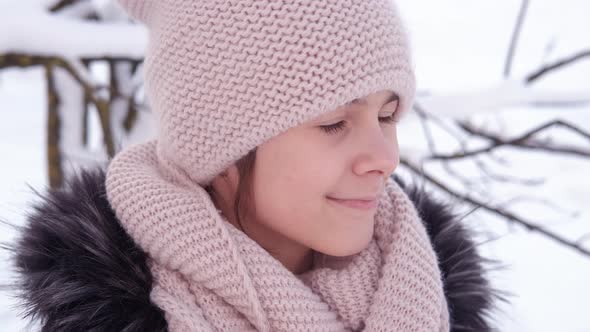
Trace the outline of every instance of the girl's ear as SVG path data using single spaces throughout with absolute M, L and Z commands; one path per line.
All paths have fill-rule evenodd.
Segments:
M 127 13 L 130 17 L 144 24 L 148 24 L 153 11 L 152 9 L 154 1 L 158 0 L 117 0 L 120 5 Z

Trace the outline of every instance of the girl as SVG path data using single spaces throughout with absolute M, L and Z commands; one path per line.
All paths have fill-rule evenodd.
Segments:
M 149 27 L 150 41 L 145 63 L 146 92 L 159 125 L 157 139 L 123 149 L 109 164 L 107 171 L 86 171 L 71 180 L 64 189 L 49 192 L 36 207 L 17 242 L 15 260 L 26 315 L 39 319 L 45 331 L 447 331 L 491 329 L 486 318 L 495 297 L 483 275 L 483 259 L 477 253 L 467 232 L 444 206 L 415 190 L 406 189 L 391 175 L 400 163 L 396 127 L 400 118 L 411 109 L 416 86 L 408 42 L 398 11 L 390 0 L 293 0 L 289 1 L 247 0 L 119 0 L 129 14 Z

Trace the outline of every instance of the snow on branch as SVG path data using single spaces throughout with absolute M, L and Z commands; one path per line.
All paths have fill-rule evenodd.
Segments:
M 20 53 L 68 58 L 96 58 L 105 57 L 142 59 L 146 50 L 148 39 L 147 29 L 142 25 L 123 22 L 99 22 L 66 17 L 24 6 L 16 6 L 8 8 L 0 5 L 0 32 L 0 53 Z
M 590 86 L 573 91 L 553 91 L 529 85 L 526 81 L 512 80 L 506 80 L 496 85 L 483 90 L 460 93 L 452 95 L 443 95 L 421 96 L 418 99 L 419 103 L 424 107 L 428 109 L 434 109 L 438 112 L 454 118 L 466 118 L 474 115 L 478 113 L 486 113 L 507 107 L 518 106 L 538 106 L 547 105 L 556 106 L 558 105 L 568 107 L 590 104 Z

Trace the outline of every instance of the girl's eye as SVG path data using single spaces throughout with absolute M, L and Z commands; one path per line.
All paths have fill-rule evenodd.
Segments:
M 340 121 L 340 122 L 334 124 L 328 125 L 319 126 L 323 131 L 329 134 L 337 133 L 338 132 L 343 129 L 344 129 L 345 125 L 344 121 Z
M 329 134 L 333 134 L 338 132 L 344 129 L 346 125 L 345 126 L 345 121 L 340 121 L 340 122 L 333 124 L 320 126 L 321 129 L 325 132 Z M 379 121 L 383 123 L 397 123 L 398 121 L 397 116 L 396 118 L 396 113 L 395 113 L 385 117 L 379 117 Z
M 379 121 L 385 123 L 397 123 L 399 122 L 397 116 L 397 112 L 385 117 L 379 117 Z

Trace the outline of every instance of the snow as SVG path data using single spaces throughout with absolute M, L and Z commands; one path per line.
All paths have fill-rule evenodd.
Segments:
M 528 89 L 522 83 L 523 78 L 543 65 L 590 48 L 589 25 L 590 2 L 584 0 L 532 1 L 517 48 L 511 78 L 503 78 L 504 61 L 520 5 L 520 1 L 497 1 L 489 2 L 462 0 L 437 1 L 414 0 L 398 2 L 411 34 L 420 91 L 418 102 L 432 113 L 450 115 L 467 119 L 490 130 L 501 130 L 504 137 L 511 137 L 554 119 L 563 119 L 590 132 L 590 106 L 587 102 L 590 97 L 590 58 L 539 80 Z M 494 272 L 492 280 L 496 287 L 513 293 L 510 304 L 502 307 L 503 311 L 496 314 L 500 331 L 590 331 L 590 259 L 535 233 L 478 210 L 464 221 L 479 232 L 480 249 L 488 256 L 499 259 L 506 267 Z M 506 160 L 506 166 L 482 157 L 492 172 L 522 179 L 542 180 L 540 185 L 527 185 L 478 181 L 470 194 L 492 205 L 499 205 L 568 239 L 575 240 L 589 233 L 590 205 L 590 178 L 587 173 L 590 160 L 568 155 L 553 155 L 502 147 L 493 155 Z M 42 69 L 10 69 L 0 71 L 0 152 L 3 157 L 0 178 L 0 218 L 17 223 L 22 222 L 22 212 L 33 197 L 25 184 L 39 189 L 46 185 L 45 126 L 45 86 Z M 40 11 L 49 1 L 20 1 L 0 0 L 0 52 L 8 50 L 60 54 L 66 57 L 112 55 L 138 57 L 146 47 L 145 31 L 142 27 L 116 21 L 116 15 L 105 4 L 103 13 L 115 20 L 106 27 L 77 21 L 73 12 L 65 18 L 54 19 Z M 399 131 L 401 150 L 422 155 L 427 149 L 420 124 L 413 114 L 402 120 Z M 0 331 L 29 330 L 9 306 L 13 301 L 0 293 Z M 559 127 L 538 136 L 588 149 L 590 145 L 587 139 Z M 457 143 L 447 132 L 432 127 L 438 153 L 448 153 L 457 148 Z M 424 169 L 445 179 L 448 185 L 458 190 L 464 187 L 437 163 L 431 162 Z M 149 118 L 140 117 L 140 128 L 125 139 L 138 141 L 146 139 L 153 128 Z M 451 167 L 460 174 L 473 176 L 481 174 L 470 160 L 451 162 Z M 9 240 L 14 234 L 0 230 L 0 241 Z M 485 146 L 485 140 L 474 140 L 469 148 Z M 561 99 L 561 105 L 547 104 L 548 97 Z M 0 275 L 0 283 L 11 278 L 9 273 Z M 93 146 L 98 146 L 101 137 L 93 137 Z M 84 155 L 79 151 L 73 153 L 73 159 Z M 590 235 L 583 243 L 590 249 Z M 27 8 L 37 8 L 34 13 L 26 12 Z
M 18 224 L 22 218 L 22 214 L 32 196 L 25 184 L 38 188 L 45 184 L 46 165 L 44 153 L 45 139 L 44 133 L 45 121 L 44 115 L 45 85 L 41 79 L 42 73 L 39 69 L 28 71 L 8 71 L 0 73 L 0 150 L 3 156 L 2 161 L 0 180 L 2 187 L 0 191 L 0 218 Z M 8 307 L 13 304 L 8 294 L 0 293 L 0 331 L 17 331 L 26 325 L 15 317 L 15 312 Z M 2 227 L 0 233 L 0 241 L 4 242 L 12 238 L 13 234 Z M 3 273 L 0 276 L 0 284 L 9 281 L 11 275 Z M 6 266 L 6 254 L 0 250 L 1 265 Z
M 0 0 L 0 53 L 20 53 L 53 56 L 61 56 L 66 58 L 97 57 L 109 56 L 114 57 L 141 58 L 147 47 L 147 31 L 144 26 L 117 21 L 109 23 L 99 23 L 56 15 L 51 15 L 28 1 L 20 2 Z
M 590 58 L 540 80 L 526 94 L 504 89 L 511 85 L 522 91 L 522 79 L 543 65 L 590 48 L 590 23 L 587 19 L 590 3 L 584 0 L 550 1 L 531 1 L 528 13 L 516 52 L 511 79 L 503 81 L 504 62 L 521 1 L 476 2 L 465 0 L 439 1 L 412 0 L 399 2 L 412 34 L 419 89 L 426 98 L 418 99 L 432 111 L 466 117 L 471 107 L 476 116 L 472 120 L 491 129 L 501 129 L 505 136 L 512 136 L 554 119 L 564 119 L 590 131 L 590 109 L 589 105 L 574 107 L 540 106 L 533 103 L 551 97 L 560 97 L 563 101 L 590 97 Z M 482 232 L 482 240 L 493 239 L 481 247 L 487 255 L 500 259 L 508 268 L 493 274 L 496 287 L 513 292 L 510 306 L 503 306 L 503 313 L 499 314 L 499 331 L 590 331 L 590 284 L 590 259 L 545 238 L 482 212 L 477 212 L 469 216 L 469 224 Z M 570 156 L 549 156 L 539 153 L 502 149 L 495 154 L 509 161 L 509 168 L 494 167 L 501 173 L 526 179 L 540 178 L 545 181 L 541 186 L 533 187 L 513 185 L 483 185 L 492 204 L 498 204 L 520 196 L 536 198 L 509 205 L 510 210 L 538 223 L 563 236 L 575 240 L 590 232 L 588 198 L 590 194 L 589 160 Z M 421 130 L 419 124 L 408 122 L 398 135 L 414 150 L 424 149 L 424 140 L 413 135 Z M 553 139 L 588 149 L 590 145 L 587 139 L 556 129 L 548 132 Z M 443 151 L 452 152 L 452 137 L 439 131 L 434 133 L 437 146 Z M 474 173 L 472 162 L 453 162 L 453 168 L 461 174 Z M 433 164 L 426 170 L 450 179 L 442 168 Z M 453 188 L 460 188 L 459 182 L 447 181 Z M 442 108 L 434 107 L 438 97 Z M 590 248 L 590 240 L 586 237 L 586 248 Z M 499 104 L 511 105 L 498 109 Z
M 454 118 L 464 118 L 472 115 L 477 112 L 488 112 L 517 105 L 536 106 L 551 105 L 555 106 L 560 105 L 567 107 L 571 105 L 586 104 L 590 103 L 590 84 L 585 90 L 567 91 L 561 91 L 554 89 L 541 88 L 536 85 L 529 85 L 520 80 L 505 80 L 496 86 L 492 86 L 484 89 L 471 91 L 463 93 L 448 94 L 443 96 L 434 95 L 424 96 L 419 99 L 420 104 L 428 110 L 434 109 L 438 112 Z

